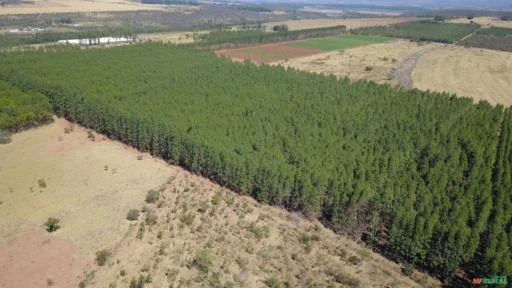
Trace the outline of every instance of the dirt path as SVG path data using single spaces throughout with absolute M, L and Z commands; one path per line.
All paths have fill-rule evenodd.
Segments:
M 407 89 L 412 89 L 413 87 L 412 72 L 414 69 L 419 58 L 428 53 L 433 51 L 439 48 L 430 46 L 409 55 L 402 61 L 398 67 L 395 72 L 395 77 L 394 77 L 397 81 L 400 87 Z

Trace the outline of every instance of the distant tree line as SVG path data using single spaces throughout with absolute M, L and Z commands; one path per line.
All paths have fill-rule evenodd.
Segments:
M 418 41 L 431 41 L 445 43 L 453 43 L 478 29 L 481 26 L 477 24 L 465 24 L 443 23 L 438 23 L 444 21 L 444 17 L 439 16 L 433 20 L 437 22 L 428 21 L 405 23 L 388 26 L 384 26 L 368 27 L 351 30 L 352 33 L 366 35 L 377 35 L 410 39 Z
M 56 114 L 192 171 L 240 193 L 249 195 L 262 202 L 281 206 L 318 218 L 337 231 L 342 231 L 375 247 L 380 247 L 391 255 L 432 271 L 448 281 L 458 268 L 464 267 L 469 275 L 512 275 L 512 110 L 500 106 L 494 107 L 485 102 L 474 104 L 471 99 L 417 90 L 407 91 L 365 81 L 358 82 L 278 67 L 240 63 L 183 47 L 152 43 L 107 49 L 79 49 L 71 47 L 48 48 L 44 51 L 20 51 L 0 54 L 0 77 L 26 91 L 35 91 L 48 96 Z
M 233 46 L 247 44 L 266 43 L 287 41 L 310 38 L 330 36 L 338 35 L 345 32 L 345 26 L 340 26 L 321 28 L 299 30 L 289 31 L 287 25 L 277 25 L 273 27 L 274 32 L 267 32 L 262 29 L 234 30 L 226 29 L 217 30 L 202 34 L 197 34 L 194 36 L 197 42 L 193 44 L 193 46 L 206 47 L 212 46 L 216 47 L 224 45 Z
M 191 0 L 193 1 L 185 0 L 141 0 L 142 3 L 147 4 L 152 4 L 171 5 L 190 5 L 195 6 L 199 5 L 199 2 L 197 1 Z

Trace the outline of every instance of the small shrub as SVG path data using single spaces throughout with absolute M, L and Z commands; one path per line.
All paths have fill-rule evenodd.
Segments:
M 347 274 L 342 271 L 337 271 L 333 277 L 336 282 L 345 285 L 343 286 L 354 287 L 359 287 L 360 283 L 361 282 L 357 279 Z
M 229 196 L 224 198 L 224 200 L 228 206 L 232 206 L 233 205 L 235 201 L 235 197 L 232 195 Z
M 146 214 L 146 217 L 145 221 L 148 226 L 152 226 L 156 224 L 158 219 L 158 218 L 156 214 L 153 210 L 148 210 Z
M 348 258 L 348 262 L 353 265 L 359 265 L 361 263 L 361 259 L 359 257 L 355 256 L 351 256 Z
M 157 208 L 161 208 L 165 205 L 165 201 L 164 200 L 160 200 L 157 205 Z
M 192 213 L 185 213 L 181 216 L 180 216 L 179 220 L 185 224 L 189 226 L 193 224 L 195 217 L 196 216 Z
M 44 189 L 47 188 L 47 185 L 44 179 L 39 179 L 38 181 L 38 185 L 40 189 Z
M 208 273 L 212 264 L 213 264 L 213 257 L 210 253 L 208 249 L 204 249 L 198 252 L 193 260 L 192 265 L 198 268 L 200 272 L 204 273 Z
M 124 277 L 125 275 L 126 277 L 126 270 L 124 269 L 120 271 L 120 276 Z
M 139 219 L 138 218 L 140 214 L 138 210 L 136 209 L 130 209 L 127 215 L 127 220 L 131 221 L 135 221 Z
M 47 286 L 51 287 L 52 286 L 55 284 L 54 280 L 50 278 L 48 279 L 47 280 Z
M 206 201 L 202 201 L 204 202 L 201 202 L 198 209 L 196 210 L 201 213 L 205 213 L 208 210 L 209 206 L 208 202 Z
M 251 223 L 248 228 L 248 230 L 252 233 L 253 233 L 257 240 L 260 240 L 265 237 L 265 238 L 269 236 L 269 231 L 267 227 L 266 226 L 262 226 L 258 227 L 255 222 L 251 222 Z
M 335 250 L 335 255 L 336 255 L 342 258 L 345 258 L 347 254 L 346 250 L 344 249 L 340 246 L 338 246 Z
M 212 205 L 213 205 L 217 206 L 216 205 L 220 204 L 220 203 L 222 199 L 222 195 L 219 193 L 218 193 L 214 195 L 211 200 Z
M 157 234 L 157 238 L 160 239 L 162 239 L 163 235 L 163 231 L 159 231 Z
M 159 192 L 154 190 L 149 190 L 146 195 L 146 197 L 145 201 L 148 203 L 155 203 L 159 198 Z
M 60 219 L 52 217 L 49 217 L 45 223 L 44 224 L 46 227 L 47 232 L 51 233 L 56 231 L 62 227 L 59 225 L 60 221 Z
M 111 255 L 110 251 L 104 249 L 96 252 L 96 262 L 98 265 L 99 266 L 103 266 Z
M 137 233 L 137 234 L 136 238 L 140 240 L 142 240 L 145 230 L 145 225 L 146 224 L 142 223 L 141 224 Z
M 404 275 L 409 277 L 413 275 L 414 271 L 413 267 L 411 266 L 413 265 L 407 264 L 406 266 L 401 269 L 403 274 L 404 274 Z
M 366 72 L 372 71 L 373 69 L 374 68 L 370 66 L 366 66 L 365 69 Z
M 137 160 L 143 160 L 143 156 L 142 155 L 138 155 L 137 158 Z
M 266 286 L 270 288 L 280 288 L 281 286 L 280 282 L 275 278 L 273 277 L 268 279 L 267 279 L 263 281 Z

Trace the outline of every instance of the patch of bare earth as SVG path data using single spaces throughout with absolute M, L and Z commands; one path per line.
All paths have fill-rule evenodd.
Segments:
M 0 287 L 8 288 L 27 287 L 45 287 L 49 286 L 60 287 L 77 287 L 88 260 L 78 255 L 76 245 L 57 236 L 50 235 L 44 231 L 38 230 L 33 231 L 20 234 L 14 239 L 4 245 L 0 246 L 0 282 Z
M 512 82 L 512 53 L 492 50 L 473 48 L 464 48 L 459 46 L 449 45 L 448 46 L 429 52 L 418 59 L 415 67 L 412 72 L 413 87 L 425 90 L 429 89 L 431 90 L 455 93 L 459 96 L 471 97 L 475 101 L 486 100 L 492 104 L 501 104 L 507 106 L 512 105 L 512 96 L 511 92 Z
M 287 25 L 290 31 L 296 30 L 317 28 L 337 26 L 342 25 L 346 26 L 346 29 L 354 29 L 364 27 L 376 26 L 391 25 L 401 23 L 414 21 L 419 18 L 413 17 L 385 17 L 379 18 L 375 18 L 365 18 L 343 19 L 313 19 L 291 20 L 276 22 L 269 22 L 264 24 L 267 30 L 271 31 L 274 26 L 279 25 Z
M 14 135 L 11 143 L 0 146 L 0 269 L 0 287 L 76 287 L 78 281 L 90 287 L 127 287 L 132 283 L 139 285 L 150 283 L 151 287 L 246 287 L 265 287 L 276 283 L 293 287 L 325 286 L 340 287 L 415 287 L 439 283 L 417 271 L 410 279 L 401 273 L 401 266 L 324 227 L 317 221 L 312 221 L 278 208 L 261 204 L 246 196 L 240 196 L 209 181 L 144 154 L 142 158 L 138 152 L 126 146 L 84 129 L 58 118 L 55 123 Z M 49 235 L 41 225 L 49 216 L 60 218 L 62 227 Z M 108 251 L 105 264 L 99 267 L 95 262 L 95 253 L 103 248 Z M 140 216 L 127 220 L 127 214 L 130 209 L 138 209 Z M 146 204 L 148 190 L 155 191 Z
M 347 77 L 353 80 L 372 80 L 379 83 L 386 83 L 394 85 L 399 83 L 396 76 L 396 71 L 404 60 L 410 55 L 429 47 L 437 47 L 439 44 L 420 44 L 406 40 L 397 40 L 389 42 L 369 45 L 337 51 L 329 52 L 311 56 L 292 59 L 285 61 L 280 61 L 275 64 L 291 67 L 310 72 L 336 75 L 340 77 Z

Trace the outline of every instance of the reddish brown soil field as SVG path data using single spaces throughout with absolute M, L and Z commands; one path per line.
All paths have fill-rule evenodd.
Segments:
M 248 47 L 233 49 L 216 50 L 217 55 L 225 56 L 237 61 L 249 60 L 258 63 L 269 63 L 292 58 L 307 56 L 326 52 L 322 50 L 288 46 L 282 43 L 274 44 L 267 44 Z
M 5 245 L 0 247 L 0 287 L 10 288 L 23 287 L 45 287 L 49 286 L 60 287 L 77 287 L 79 283 L 82 272 L 86 265 L 87 261 L 78 257 L 75 246 L 70 242 L 55 236 L 49 234 L 44 231 L 38 230 L 26 233 L 13 240 Z

